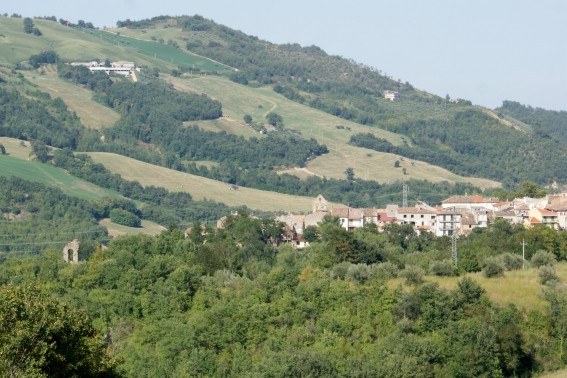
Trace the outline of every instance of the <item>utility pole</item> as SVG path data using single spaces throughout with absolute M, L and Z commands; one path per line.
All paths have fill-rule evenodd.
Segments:
M 453 206 L 453 211 L 451 217 L 451 228 L 452 232 L 451 236 L 452 250 L 451 248 L 452 254 L 452 258 L 455 264 L 455 267 L 458 268 L 458 262 L 457 241 L 457 232 L 455 224 L 456 218 L 455 206 L 454 208 Z
M 522 242 L 522 253 L 523 261 L 523 265 L 522 269 L 525 269 L 525 245 L 526 247 L 525 239 L 523 239 Z
M 403 184 L 403 195 L 402 208 L 407 208 L 408 206 L 408 199 L 407 201 L 408 193 L 409 189 L 407 184 Z

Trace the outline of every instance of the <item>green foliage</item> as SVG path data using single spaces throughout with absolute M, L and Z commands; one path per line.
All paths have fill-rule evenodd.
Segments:
M 46 145 L 62 148 L 66 147 L 75 148 L 80 138 L 82 126 L 76 116 L 71 115 L 66 111 L 50 111 L 50 107 L 57 104 L 47 95 L 32 91 L 25 96 L 14 90 L 0 88 L 0 103 L 2 107 L 2 113 L 0 113 L 0 135 L 25 140 L 33 140 L 44 143 Z
M 530 106 L 523 105 L 517 102 L 511 101 L 504 101 L 501 107 L 496 109 L 495 110 L 505 115 L 511 116 L 532 126 L 535 133 L 547 138 L 555 138 L 564 142 L 567 142 L 567 111 L 553 111 L 540 108 L 534 108 Z
M 126 210 L 116 208 L 111 210 L 109 215 L 112 222 L 122 225 L 130 227 L 141 227 L 141 222 L 140 218 L 133 213 Z
M 35 68 L 39 68 L 41 64 L 54 64 L 58 62 L 58 56 L 54 51 L 50 50 L 51 51 L 46 51 L 42 52 L 39 54 L 30 56 L 29 61 L 30 65 Z
M 34 183 L 16 178 L 6 178 L 0 176 L 0 259 L 14 255 L 21 256 L 37 254 L 48 246 L 58 246 L 62 247 L 74 238 L 81 240 L 104 240 L 107 232 L 97 224 L 96 217 L 97 213 L 94 207 L 86 201 L 64 195 L 59 189 L 51 188 L 39 183 Z M 6 218 L 14 220 L 9 222 Z
M 482 271 L 484 276 L 488 278 L 503 276 L 505 268 L 503 261 L 499 257 L 487 257 L 484 261 Z
M 501 180 L 505 178 L 505 183 L 511 186 L 522 181 L 532 181 L 540 183 L 547 183 L 553 180 L 566 181 L 567 177 L 557 167 L 553 160 L 545 158 L 546 151 L 553 150 L 556 156 L 567 156 L 567 147 L 552 139 L 542 137 L 536 134 L 525 135 L 513 129 L 505 128 L 493 119 L 478 110 L 466 110 L 455 114 L 453 120 L 431 120 L 400 123 L 396 131 L 412 137 L 412 145 L 395 146 L 388 142 L 369 133 L 352 135 L 349 143 L 357 146 L 395 154 L 413 159 L 420 160 L 446 168 L 455 173 L 466 176 L 478 176 Z M 525 184 L 525 193 L 539 196 L 546 195 L 533 184 Z M 502 144 L 496 145 L 490 142 L 490 136 L 498 134 Z M 531 153 L 541 158 L 531 158 Z M 502 164 L 503 160 L 510 164 Z
M 534 254 L 533 254 L 531 258 L 530 263 L 532 267 L 539 268 L 545 266 L 554 266 L 557 262 L 557 261 L 554 255 L 544 250 L 539 250 Z
M 252 117 L 248 114 L 245 114 L 243 118 L 243 121 L 248 124 L 249 124 L 253 121 Z
M 415 266 L 409 265 L 397 275 L 405 279 L 406 284 L 411 285 L 420 285 L 423 281 L 423 277 L 425 273 L 422 268 Z
M 555 267 L 548 265 L 543 265 L 545 266 L 541 266 L 538 274 L 540 282 L 542 285 L 546 285 L 554 283 L 559 282 L 559 279 L 556 273 L 555 268 Z
M 88 317 L 85 313 L 63 305 L 35 286 L 18 286 L 6 285 L 0 287 L 0 353 L 0 372 L 6 376 L 62 377 L 75 376 L 103 377 L 116 376 L 109 358 L 102 346 Z
M 435 261 L 430 264 L 429 270 L 431 274 L 438 276 L 453 276 L 457 274 L 457 271 L 454 264 L 452 260 L 447 259 L 440 261 Z
M 279 129 L 283 128 L 283 117 L 280 115 L 274 112 L 270 112 L 266 115 L 267 123 Z

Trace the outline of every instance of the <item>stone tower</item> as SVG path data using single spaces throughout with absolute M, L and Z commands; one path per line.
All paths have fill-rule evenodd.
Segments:
M 63 258 L 65 262 L 70 262 L 74 264 L 78 264 L 79 260 L 79 240 L 75 239 L 69 243 L 64 247 L 63 252 Z

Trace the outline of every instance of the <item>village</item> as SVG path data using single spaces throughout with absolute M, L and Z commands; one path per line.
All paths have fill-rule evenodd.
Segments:
M 542 225 L 557 230 L 565 230 L 567 226 L 567 192 L 559 194 L 548 195 L 542 198 L 519 198 L 509 201 L 502 201 L 496 198 L 486 198 L 480 195 L 467 195 L 453 196 L 441 201 L 441 205 L 434 207 L 422 202 L 412 207 L 401 207 L 395 204 L 387 205 L 385 209 L 369 208 L 331 207 L 322 195 L 316 197 L 312 205 L 312 212 L 308 214 L 292 214 L 280 215 L 275 219 L 285 224 L 284 240 L 297 248 L 307 247 L 308 242 L 303 239 L 303 234 L 306 227 L 319 225 L 327 215 L 339 219 L 341 227 L 349 231 L 364 227 L 371 224 L 375 226 L 381 232 L 386 224 L 393 223 L 401 225 L 411 225 L 417 233 L 429 232 L 439 237 L 446 236 L 465 236 L 469 234 L 476 228 L 486 228 L 497 218 L 502 218 L 513 224 L 521 224 L 527 227 Z

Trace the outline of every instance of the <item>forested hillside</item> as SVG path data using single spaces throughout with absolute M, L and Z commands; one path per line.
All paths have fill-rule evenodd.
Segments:
M 545 138 L 555 138 L 567 143 L 567 111 L 554 111 L 523 105 L 517 102 L 511 101 L 504 101 L 502 106 L 496 109 L 499 113 L 513 117 L 532 126 L 535 133 Z
M 498 302 L 491 301 L 486 290 L 476 282 L 482 277 L 474 274 L 460 279 L 450 288 L 441 288 L 432 276 L 422 277 L 425 271 L 441 276 L 456 274 L 446 260 L 450 255 L 450 239 L 416 235 L 410 227 L 393 225 L 380 235 L 370 228 L 347 232 L 329 218 L 317 229 L 320 239 L 301 252 L 284 246 L 274 248 L 279 226 L 269 218 L 255 219 L 244 213 L 227 218 L 224 229 L 215 230 L 195 224 L 188 238 L 174 226 L 157 237 L 133 236 L 113 240 L 107 250 L 95 249 L 89 260 L 77 265 L 64 264 L 57 249 L 24 260 L 12 259 L 0 264 L 0 284 L 25 285 L 32 282 L 45 288 L 45 292 L 70 307 L 87 311 L 117 370 L 123 376 L 151 377 L 160 376 L 369 376 L 385 377 L 430 376 L 529 376 L 539 371 L 556 369 L 567 362 L 561 346 L 566 331 L 567 299 L 560 283 L 521 283 L 534 294 L 524 293 L 521 299 L 511 295 L 511 284 L 504 279 L 496 290 Z M 505 278 L 521 267 L 521 260 L 510 254 L 498 255 L 502 252 L 515 249 L 517 237 L 526 237 L 534 268 L 530 269 L 530 281 L 537 275 L 534 249 L 544 248 L 551 235 L 545 229 L 523 230 L 503 222 L 459 242 L 467 269 L 479 269 L 470 262 L 490 258 L 506 264 Z M 544 253 L 549 264 L 566 258 L 567 251 L 556 248 Z M 392 277 L 404 277 L 404 285 L 395 284 Z M 528 300 L 539 304 L 525 308 L 522 303 Z M 9 346 L 17 346 L 21 339 L 13 339 Z

